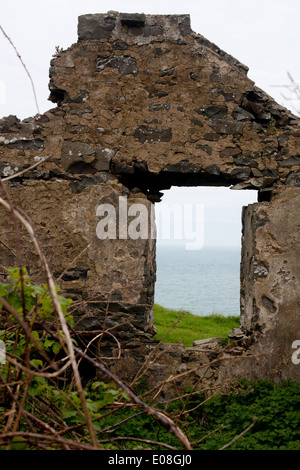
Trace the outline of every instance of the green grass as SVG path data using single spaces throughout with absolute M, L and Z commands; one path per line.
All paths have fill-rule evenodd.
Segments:
M 214 314 L 206 316 L 195 316 L 188 312 L 184 313 L 183 318 L 182 315 L 183 311 L 171 310 L 155 304 L 154 307 L 154 325 L 158 330 L 155 339 L 161 339 L 166 343 L 177 343 L 181 342 L 187 347 L 191 346 L 195 340 L 213 337 L 218 337 L 227 338 L 227 336 L 232 330 L 234 328 L 240 326 L 240 320 L 239 316 L 223 316 L 218 314 Z M 175 322 L 178 322 L 179 318 L 181 318 L 178 324 L 174 327 Z M 167 334 L 167 333 L 173 326 L 174 328 Z

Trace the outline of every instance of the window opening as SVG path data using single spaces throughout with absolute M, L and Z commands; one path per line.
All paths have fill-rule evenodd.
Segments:
M 156 252 L 157 268 L 155 291 L 155 303 L 169 309 L 184 310 L 196 315 L 203 315 L 220 314 L 225 316 L 240 315 L 240 271 L 242 224 L 241 219 L 242 207 L 257 202 L 257 191 L 251 190 L 231 190 L 227 188 L 205 187 L 189 188 L 173 187 L 165 192 L 161 202 L 155 205 L 157 229 L 157 248 Z M 196 234 L 196 230 L 202 230 L 202 234 Z

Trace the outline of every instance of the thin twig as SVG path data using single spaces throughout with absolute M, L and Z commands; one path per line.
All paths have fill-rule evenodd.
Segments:
M 66 344 L 68 348 L 69 355 L 72 365 L 77 389 L 82 405 L 85 416 L 85 418 L 89 431 L 92 442 L 95 447 L 98 447 L 97 438 L 86 403 L 85 397 L 77 364 L 73 344 L 68 326 L 59 301 L 55 286 L 48 263 L 44 254 L 36 237 L 33 229 L 31 225 L 20 213 L 16 208 L 14 212 L 17 218 L 26 228 L 31 238 L 45 269 L 49 291 L 54 308 L 58 315 L 60 321 Z M 8 211 L 12 211 L 10 205 L 0 197 L 0 202 Z
M 10 38 L 6 33 L 1 25 L 0 24 L 0 28 L 3 34 L 10 43 L 13 48 L 14 49 L 16 54 L 25 70 L 30 80 L 32 86 L 35 102 L 38 114 L 40 114 L 38 102 L 34 84 L 33 80 L 25 64 L 22 59 L 22 58 L 20 54 L 16 48 L 14 44 Z
M 45 161 L 50 158 L 50 155 L 49 155 L 45 157 L 44 157 L 39 161 L 29 167 L 22 170 L 21 171 L 9 176 L 2 179 L 3 182 L 6 182 L 15 178 L 21 176 L 27 172 L 35 168 Z
M 25 303 L 24 283 L 23 268 L 22 258 L 21 245 L 21 240 L 19 228 L 15 209 L 14 204 L 1 177 L 0 178 L 0 184 L 3 191 L 8 202 L 15 230 L 16 241 L 17 255 L 17 263 L 19 268 L 21 287 L 21 296 L 23 313 L 24 319 L 26 314 Z
M 257 420 L 257 417 L 253 417 L 253 422 L 243 431 L 237 436 L 234 438 L 228 443 L 219 449 L 219 450 L 223 450 L 229 447 L 240 438 L 244 436 L 255 424 Z
M 0 444 L 4 443 L 5 440 L 20 437 L 24 439 L 35 438 L 35 439 L 44 440 L 51 442 L 54 444 L 65 444 L 75 449 L 90 450 L 99 450 L 99 445 L 96 446 L 73 441 L 61 437 L 57 435 L 53 436 L 38 433 L 22 431 L 18 431 L 16 432 L 4 433 L 0 435 Z
M 177 324 L 179 324 L 186 312 L 182 312 L 180 317 L 178 319 L 172 326 L 163 336 L 160 341 L 155 348 L 152 349 L 145 362 L 136 374 L 132 382 L 131 383 L 131 387 L 137 382 L 146 371 L 150 365 L 150 361 L 156 359 L 157 355 L 155 357 L 156 350 L 164 340 L 171 331 L 176 328 Z M 152 357 L 155 356 L 154 358 Z
M 170 450 L 177 450 L 176 448 L 167 444 L 160 442 L 133 437 L 123 437 L 117 436 L 119 437 L 113 437 L 109 439 L 99 441 L 100 444 L 115 442 L 122 441 L 135 441 L 158 446 L 166 448 Z
M 180 429 L 171 419 L 161 412 L 144 402 L 126 385 L 114 374 L 109 370 L 101 363 L 91 358 L 77 347 L 74 346 L 75 351 L 81 355 L 88 361 L 96 368 L 100 369 L 103 373 L 113 380 L 119 388 L 123 390 L 131 399 L 135 403 L 143 408 L 151 415 L 155 417 L 162 423 L 169 428 L 170 432 L 172 432 L 187 450 L 192 450 L 191 445 L 187 437 L 183 433 Z
M 71 365 L 71 361 L 69 360 L 68 360 L 65 365 L 58 370 L 52 373 L 33 371 L 34 370 L 29 368 L 25 366 L 24 366 L 12 358 L 10 353 L 7 353 L 6 356 L 7 361 L 14 365 L 16 367 L 29 374 L 33 372 L 36 377 L 52 378 L 56 378 L 57 377 Z
M 206 435 L 199 440 L 192 443 L 193 446 L 197 445 L 209 437 L 213 434 L 220 430 L 220 429 L 224 427 L 224 424 L 221 424 L 221 425 L 217 427 L 217 428 Z

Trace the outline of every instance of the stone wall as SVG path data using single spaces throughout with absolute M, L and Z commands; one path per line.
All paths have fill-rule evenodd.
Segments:
M 245 338 L 252 338 L 258 350 L 274 351 L 273 360 L 255 366 L 255 374 L 284 375 L 299 379 L 299 368 L 291 362 L 291 343 L 299 330 L 299 228 L 298 215 L 300 176 L 299 162 L 300 126 L 297 118 L 257 87 L 247 76 L 247 67 L 191 29 L 188 15 L 150 15 L 109 13 L 79 16 L 77 42 L 51 60 L 49 98 L 57 106 L 43 114 L 21 121 L 13 115 L 0 120 L 0 174 L 7 178 L 47 157 L 40 165 L 7 182 L 9 192 L 16 204 L 25 210 L 32 219 L 54 275 L 58 278 L 63 273 L 61 287 L 68 296 L 82 302 L 75 321 L 78 329 L 97 330 L 106 324 L 115 331 L 126 346 L 139 337 L 147 341 L 153 336 L 153 305 L 155 278 L 155 240 L 150 235 L 153 231 L 151 212 L 162 196 L 161 191 L 172 186 L 230 186 L 234 189 L 258 189 L 258 203 L 245 209 L 241 271 L 241 324 Z M 117 210 L 121 196 L 131 204 L 144 204 L 149 213 L 149 238 L 100 240 L 96 233 L 98 221 L 97 208 L 100 204 L 112 204 Z M 15 263 L 12 223 L 6 213 L 1 218 L 1 265 L 9 266 Z M 39 261 L 25 236 L 22 240 L 24 261 L 34 279 L 42 281 Z

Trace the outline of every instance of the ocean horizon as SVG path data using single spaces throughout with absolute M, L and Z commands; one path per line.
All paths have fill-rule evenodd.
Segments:
M 156 253 L 157 269 L 154 302 L 166 308 L 188 311 L 195 315 L 221 314 L 225 316 L 240 314 L 240 270 L 241 246 L 210 246 L 194 251 L 186 250 L 184 245 L 166 245 L 158 243 Z

